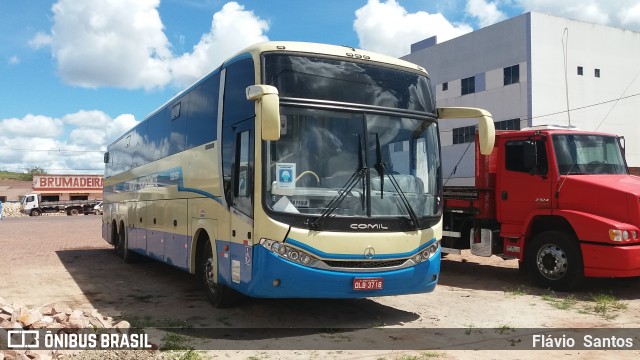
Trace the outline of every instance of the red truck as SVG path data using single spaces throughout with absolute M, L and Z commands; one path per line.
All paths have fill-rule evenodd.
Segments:
M 505 259 L 518 259 L 521 270 L 526 270 L 539 285 L 556 290 L 568 290 L 580 284 L 584 277 L 625 277 L 640 276 L 640 177 L 630 175 L 624 156 L 623 138 L 610 134 L 581 131 L 548 125 L 516 131 L 496 131 L 494 150 L 490 155 L 481 155 L 476 148 L 475 187 L 444 187 L 443 252 L 456 252 L 462 249 L 469 249 L 473 255 L 484 256 L 497 255 Z

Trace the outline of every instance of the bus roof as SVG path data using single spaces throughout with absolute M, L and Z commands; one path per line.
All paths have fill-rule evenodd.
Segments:
M 259 54 L 264 52 L 279 51 L 298 52 L 302 53 L 330 55 L 354 59 L 365 60 L 407 68 L 427 73 L 425 69 L 420 66 L 413 63 L 390 56 L 346 46 L 332 45 L 319 43 L 303 42 L 281 41 L 268 41 L 254 44 L 242 50 L 230 59 L 248 52 L 252 54 Z
M 156 114 L 168 105 L 194 88 L 200 83 L 238 57 L 243 55 L 249 53 L 256 59 L 262 53 L 275 51 L 293 52 L 341 57 L 363 61 L 369 61 L 381 64 L 387 64 L 414 70 L 428 75 L 427 71 L 419 65 L 386 55 L 354 48 L 349 46 L 344 46 L 306 42 L 280 41 L 269 41 L 254 44 L 234 54 L 213 70 L 209 72 L 193 83 L 177 93 L 160 106 L 151 112 L 133 128 L 127 131 L 109 145 L 108 148 L 126 136 L 135 128 Z

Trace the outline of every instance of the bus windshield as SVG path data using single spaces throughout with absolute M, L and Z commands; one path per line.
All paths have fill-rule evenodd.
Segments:
M 603 174 L 626 174 L 627 171 L 620 145 L 617 138 L 612 136 L 571 134 L 553 135 L 553 145 L 560 175 L 566 175 L 573 174 L 580 175 Z
M 266 189 L 265 200 L 268 207 L 276 212 L 309 216 L 319 216 L 336 197 L 342 195 L 342 199 L 331 215 L 347 217 L 370 217 L 409 216 L 413 210 L 418 218 L 440 216 L 441 207 L 438 195 L 440 176 L 440 165 L 437 123 L 431 120 L 328 110 L 282 107 L 281 112 L 282 131 L 280 140 L 267 143 Z
M 434 98 L 431 94 L 430 81 L 426 74 L 366 63 L 330 58 L 280 54 L 268 54 L 264 56 L 265 76 L 265 83 L 277 87 L 281 98 L 310 99 L 314 101 L 328 101 L 357 104 L 375 107 L 390 108 L 433 114 L 435 110 Z

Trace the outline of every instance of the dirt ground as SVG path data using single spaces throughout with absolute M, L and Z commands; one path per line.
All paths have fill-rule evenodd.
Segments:
M 352 359 L 536 359 L 546 356 L 583 359 L 636 358 L 640 355 L 640 279 L 589 279 L 583 288 L 572 293 L 556 293 L 536 287 L 518 272 L 516 261 L 496 258 L 477 258 L 467 253 L 443 257 L 439 284 L 433 293 L 390 297 L 347 300 L 273 299 L 247 299 L 232 309 L 215 309 L 206 302 L 204 293 L 191 276 L 177 269 L 151 261 L 125 265 L 101 237 L 99 216 L 72 217 L 4 218 L 0 223 L 0 296 L 8 302 L 36 307 L 55 302 L 64 302 L 77 309 L 96 308 L 102 315 L 119 317 L 154 333 L 153 328 L 222 329 L 224 337 L 213 342 L 207 336 L 156 331 L 155 338 L 159 346 L 209 350 L 184 353 L 163 353 L 168 357 L 240 359 L 318 359 L 329 358 Z M 549 349 L 529 350 L 532 335 L 548 331 L 558 338 L 562 337 L 561 329 L 583 329 L 581 334 L 619 334 L 613 329 L 625 329 L 620 335 L 633 337 L 634 348 L 630 350 Z M 257 329 L 249 334 L 242 332 L 246 328 Z

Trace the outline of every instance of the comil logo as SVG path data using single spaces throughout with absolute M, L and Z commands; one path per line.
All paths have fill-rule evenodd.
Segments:
M 388 230 L 388 227 L 387 227 L 382 224 L 352 224 L 351 223 L 350 228 L 356 230 Z

